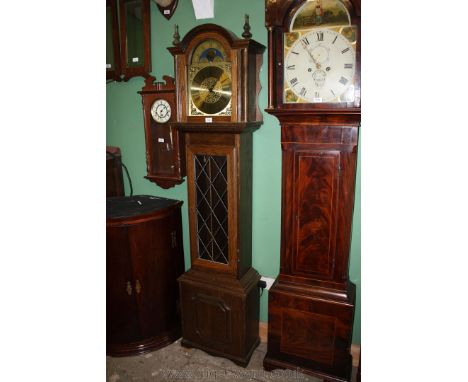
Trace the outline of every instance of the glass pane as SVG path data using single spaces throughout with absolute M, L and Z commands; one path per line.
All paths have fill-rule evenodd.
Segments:
M 227 157 L 223 156 L 194 155 L 195 175 L 196 199 L 198 254 L 199 258 L 210 261 L 224 264 L 228 264 L 229 260 L 228 251 L 228 206 L 227 183 Z
M 144 66 L 144 36 L 142 12 L 143 11 L 142 0 L 130 0 L 125 3 L 126 21 L 126 27 L 127 67 L 139 67 Z
M 112 22 L 112 14 L 111 7 L 107 5 L 106 10 L 106 69 L 110 69 L 108 70 L 114 69 L 115 58 L 114 57 L 113 35 Z

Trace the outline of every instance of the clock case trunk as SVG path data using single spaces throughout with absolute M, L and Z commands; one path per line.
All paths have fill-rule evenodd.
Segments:
M 252 265 L 252 133 L 261 123 L 236 124 L 218 125 L 178 125 L 179 130 L 185 134 L 188 193 L 191 259 L 191 269 L 179 278 L 179 287 L 181 300 L 183 340 L 182 345 L 201 349 L 211 354 L 228 358 L 237 364 L 246 367 L 259 341 L 259 294 L 258 283 L 261 277 Z M 216 242 L 213 254 L 215 256 L 224 243 L 227 247 L 226 261 L 211 260 L 202 255 L 203 251 L 210 243 L 200 226 L 205 225 Z M 221 168 L 226 170 L 222 176 L 214 169 L 207 171 L 203 181 L 197 162 L 202 158 L 222 160 Z M 221 197 L 211 199 L 203 205 L 197 197 L 206 190 L 203 184 L 206 179 Z M 215 224 L 200 220 L 200 215 L 207 216 L 206 210 L 216 211 Z M 219 227 L 216 222 L 227 219 L 226 236 L 219 239 Z M 220 213 L 219 202 L 223 194 L 227 194 L 224 200 L 227 208 Z M 218 181 L 225 177 L 226 181 Z
M 351 381 L 352 360 L 350 353 L 355 306 L 355 286 L 348 278 L 350 249 L 360 117 L 360 43 L 358 34 L 356 57 L 356 68 L 358 95 L 353 104 L 283 104 L 283 33 L 288 31 L 290 22 L 295 12 L 304 4 L 304 0 L 279 0 L 274 2 L 266 0 L 266 24 L 268 31 L 269 59 L 269 96 L 267 112 L 277 117 L 281 126 L 282 170 L 282 207 L 280 273 L 269 292 L 268 345 L 263 367 L 267 370 L 279 368 L 297 369 L 328 381 Z M 360 30 L 359 8 L 353 8 L 349 1 L 343 1 L 350 11 L 352 24 Z

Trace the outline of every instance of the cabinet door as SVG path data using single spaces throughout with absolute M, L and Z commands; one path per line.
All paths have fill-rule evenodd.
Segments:
M 295 151 L 294 156 L 294 177 L 293 182 L 294 186 L 293 201 L 294 219 L 293 227 L 292 270 L 294 274 L 320 277 L 325 279 L 332 278 L 336 245 L 337 213 L 339 194 L 340 151 L 331 151 L 310 150 L 306 151 Z
M 140 337 L 140 333 L 132 271 L 132 266 L 128 236 L 128 227 L 124 226 L 117 227 L 107 227 L 106 242 L 107 247 L 106 252 L 106 272 L 107 294 L 106 298 L 107 312 L 107 344 L 118 344 L 131 342 Z
M 155 219 L 136 225 L 132 227 L 132 258 L 134 273 L 135 287 L 139 319 L 142 335 L 146 338 L 151 337 L 174 328 L 178 321 L 175 301 L 178 300 L 177 277 L 175 264 L 177 259 L 176 231 L 171 221 L 172 211 Z
M 334 282 L 343 282 L 348 276 L 348 259 L 354 198 L 356 152 L 352 146 L 343 149 L 329 150 L 319 147 L 315 150 L 312 145 L 289 145 L 283 152 L 283 185 L 282 250 L 285 254 L 282 258 L 282 272 L 294 276 Z

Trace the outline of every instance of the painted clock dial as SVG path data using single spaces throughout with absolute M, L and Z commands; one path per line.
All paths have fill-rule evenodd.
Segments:
M 160 123 L 164 123 L 166 122 L 170 119 L 171 115 L 171 107 L 169 103 L 165 100 L 163 99 L 158 99 L 152 104 L 151 109 L 151 113 L 152 117 L 156 122 Z
M 352 102 L 354 98 L 354 82 L 356 62 L 355 50 L 352 43 L 342 34 L 330 29 L 319 28 L 308 31 L 301 35 L 296 33 L 297 39 L 287 51 L 284 64 L 285 90 L 284 94 L 285 102 L 331 103 L 336 102 Z
M 194 51 L 192 55 L 191 63 L 194 64 L 196 63 L 201 64 L 207 64 L 215 62 L 222 62 L 227 61 L 226 52 L 222 44 L 218 41 L 214 39 L 207 39 L 198 45 Z

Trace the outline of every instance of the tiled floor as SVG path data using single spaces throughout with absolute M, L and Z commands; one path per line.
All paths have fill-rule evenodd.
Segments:
M 174 343 L 160 350 L 142 355 L 130 357 L 107 357 L 107 382 L 143 381 L 163 381 L 193 381 L 197 382 L 208 381 L 235 381 L 239 382 L 252 381 L 261 381 L 265 382 L 276 381 L 280 382 L 287 381 L 318 382 L 322 380 L 290 370 L 278 370 L 271 372 L 264 371 L 262 365 L 266 350 L 266 343 L 261 343 L 254 352 L 249 365 L 245 368 L 239 367 L 231 361 L 224 358 L 212 356 L 198 349 L 188 349 L 181 346 L 180 339 Z M 352 371 L 355 376 L 356 370 Z

